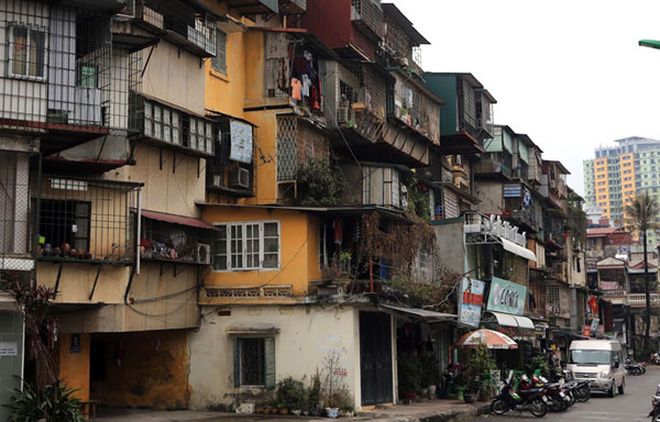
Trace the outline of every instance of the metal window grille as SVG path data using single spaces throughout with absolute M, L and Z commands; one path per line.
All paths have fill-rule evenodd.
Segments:
M 41 195 L 34 193 L 33 202 L 37 202 L 40 210 L 38 232 L 40 246 L 39 260 L 67 260 L 117 262 L 132 262 L 135 255 L 135 224 L 134 215 L 131 210 L 137 208 L 137 193 L 140 186 L 134 183 L 54 176 L 44 176 L 41 183 Z M 31 184 L 35 186 L 36 179 Z
M 277 180 L 282 181 L 295 180 L 300 166 L 312 158 L 328 160 L 329 158 L 329 139 L 325 136 L 297 117 L 278 117 L 277 122 Z
M 25 154 L 6 152 L 0 152 L 0 163 L 4 163 L 0 170 L 0 270 L 30 271 L 34 265 L 31 253 L 31 229 L 32 222 L 30 218 L 31 206 L 30 201 L 28 169 L 28 158 Z
M 212 58 L 211 62 L 212 68 L 216 70 L 221 73 L 226 74 L 227 72 L 226 56 L 227 36 L 225 33 L 219 30 L 216 30 L 216 55 Z
M 82 133 L 89 128 L 113 128 L 126 129 L 128 114 L 128 93 L 126 86 L 128 79 L 128 51 L 112 45 L 111 26 L 111 15 L 94 10 L 32 1 L 8 0 L 0 4 L 0 11 L 5 17 L 0 24 L 0 36 L 4 50 L 0 55 L 0 125 L 35 130 L 64 130 Z M 47 135 L 42 142 L 48 141 Z

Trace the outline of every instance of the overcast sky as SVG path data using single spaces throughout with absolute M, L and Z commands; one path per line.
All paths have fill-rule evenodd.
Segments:
M 638 39 L 660 39 L 660 1 L 610 0 L 557 0 L 553 1 L 503 0 L 388 0 L 395 3 L 432 44 L 423 48 L 423 68 L 427 71 L 470 72 L 491 92 L 498 102 L 494 107 L 495 123 L 510 125 L 515 132 L 528 134 L 543 150 L 545 159 L 560 159 L 570 171 L 569 185 L 583 195 L 582 160 L 593 157 L 594 147 L 611 144 L 614 140 L 634 135 L 660 139 L 660 50 L 638 47 Z

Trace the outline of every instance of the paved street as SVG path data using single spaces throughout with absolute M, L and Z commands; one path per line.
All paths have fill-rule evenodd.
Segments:
M 567 411 L 562 413 L 549 412 L 542 420 L 547 421 L 636 421 L 650 421 L 646 416 L 651 408 L 651 397 L 660 381 L 660 368 L 650 368 L 644 376 L 628 376 L 625 395 L 618 395 L 614 398 L 609 398 L 603 395 L 594 395 L 587 403 L 577 403 Z M 507 416 L 485 415 L 475 420 L 481 422 L 500 422 L 538 419 L 528 412 L 520 414 L 516 413 Z

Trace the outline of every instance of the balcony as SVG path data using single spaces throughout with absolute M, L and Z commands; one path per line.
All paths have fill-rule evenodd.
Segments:
M 207 191 L 237 197 L 254 197 L 254 190 L 256 174 L 254 167 L 254 127 L 248 122 L 237 119 L 223 119 L 216 124 L 221 135 L 213 158 L 207 161 Z
M 474 170 L 475 176 L 478 176 L 482 178 L 492 178 L 503 177 L 510 180 L 512 176 L 511 163 L 512 157 L 509 153 L 503 152 L 499 152 L 497 153 L 489 153 L 488 155 L 484 155 L 481 160 L 475 163 Z
M 190 113 L 163 103 L 146 95 L 131 92 L 131 98 L 129 112 L 129 129 L 139 133 L 139 141 L 161 148 L 182 152 L 186 154 L 208 158 L 213 157 L 215 140 L 214 121 L 205 117 Z
M 629 306 L 636 307 L 646 307 L 646 295 L 638 293 L 628 293 L 627 296 L 627 302 Z M 656 293 L 650 293 L 650 301 L 652 305 L 656 305 L 660 300 L 660 296 Z
M 278 200 L 290 200 L 297 201 L 305 199 L 299 196 L 298 183 L 299 172 L 313 160 L 317 160 L 328 163 L 330 155 L 329 140 L 325 134 L 311 120 L 294 116 L 279 116 L 277 120 L 277 166 Z
M 384 35 L 383 12 L 380 4 L 380 0 L 351 0 L 351 19 L 354 25 L 369 38 L 374 41 L 381 41 Z
M 159 1 L 155 0 L 137 0 L 134 23 L 144 30 L 158 37 L 166 40 L 193 54 L 203 58 L 216 56 L 216 17 L 202 9 L 196 9 L 176 0 Z
M 98 264 L 132 264 L 135 259 L 135 223 L 130 211 L 131 208 L 137 208 L 137 199 L 141 184 L 106 180 L 55 176 L 43 176 L 41 183 L 41 196 L 32 199 L 39 200 L 39 244 L 38 257 L 39 261 Z
M 201 220 L 191 217 L 147 210 L 141 210 L 140 257 L 142 261 L 166 264 L 211 265 L 211 246 L 213 235 L 217 230 L 214 226 Z M 176 276 L 176 266 L 172 267 Z

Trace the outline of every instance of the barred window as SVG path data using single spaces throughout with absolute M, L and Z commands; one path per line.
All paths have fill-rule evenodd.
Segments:
M 212 58 L 211 63 L 212 68 L 217 71 L 223 74 L 227 74 L 226 53 L 227 35 L 223 32 L 219 30 L 216 30 L 216 55 Z

